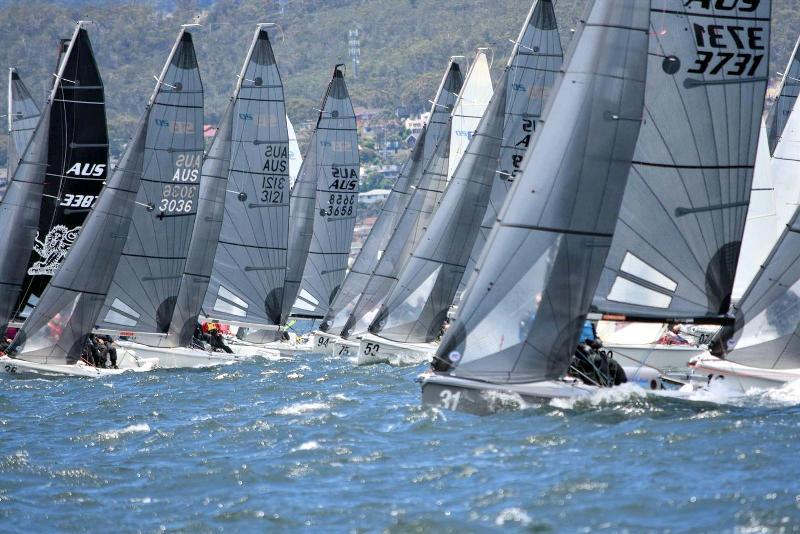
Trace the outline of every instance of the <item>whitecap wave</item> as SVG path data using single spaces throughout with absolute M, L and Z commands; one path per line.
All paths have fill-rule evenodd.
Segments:
M 275 413 L 277 415 L 299 415 L 311 412 L 330 409 L 330 405 L 327 403 L 297 403 L 277 409 Z
M 516 523 L 522 526 L 528 526 L 532 521 L 530 516 L 523 510 L 517 507 L 514 507 L 505 509 L 500 512 L 495 520 L 495 524 L 498 526 L 503 526 L 509 523 Z
M 98 433 L 98 438 L 102 440 L 115 440 L 126 434 L 143 433 L 147 433 L 151 431 L 150 426 L 146 423 L 135 424 L 130 425 L 121 429 L 102 431 Z
M 568 398 L 555 398 L 550 401 L 550 405 L 556 408 L 563 409 L 573 409 L 577 406 L 597 406 L 603 404 L 614 404 L 627 402 L 633 399 L 640 399 L 647 396 L 648 391 L 636 384 L 631 383 L 628 383 L 609 388 L 599 388 L 586 395 Z
M 294 452 L 298 451 L 302 451 L 315 450 L 321 448 L 320 444 L 316 441 L 310 441 L 304 443 L 297 447 L 291 450 Z

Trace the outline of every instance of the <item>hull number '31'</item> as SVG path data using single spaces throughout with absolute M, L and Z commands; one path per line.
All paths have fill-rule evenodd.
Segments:
M 461 391 L 453 393 L 452 391 L 446 389 L 441 391 L 439 395 L 441 402 L 441 404 L 444 409 L 453 410 L 453 411 L 457 410 L 461 395 Z

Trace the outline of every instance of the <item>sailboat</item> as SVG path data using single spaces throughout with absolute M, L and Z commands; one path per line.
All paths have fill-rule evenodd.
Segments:
M 434 155 L 440 139 L 448 133 L 448 115 L 452 109 L 461 86 L 460 67 L 451 59 L 448 63 L 432 103 L 429 122 L 425 126 L 382 208 L 378 217 L 319 328 L 311 339 L 315 350 L 329 349 L 331 353 L 341 356 L 356 355 L 360 340 L 348 340 L 349 334 L 342 331 L 355 319 L 351 318 L 363 294 L 372 283 L 373 288 L 378 281 L 372 279 L 372 275 L 381 261 L 387 262 L 397 254 L 391 251 L 386 255 L 387 248 L 400 222 L 405 215 L 406 209 L 423 176 L 423 172 Z M 402 241 L 397 240 L 392 248 L 402 245 Z
M 9 138 L 7 154 L 7 182 L 14 175 L 20 158 L 24 152 L 33 134 L 34 129 L 39 121 L 40 111 L 29 91 L 20 78 L 18 70 L 10 67 L 9 72 L 8 97 L 8 130 Z M 5 194 L 6 182 L 1 193 Z
M 136 203 L 145 209 L 134 211 L 120 259 L 100 312 L 96 331 L 121 336 L 117 344 L 144 357 L 158 358 L 160 367 L 192 367 L 236 361 L 231 355 L 180 346 L 187 321 L 193 329 L 196 319 L 189 308 L 191 300 L 181 297 L 181 288 L 187 281 L 187 271 L 198 204 L 204 201 L 199 192 L 206 176 L 213 174 L 216 158 L 209 158 L 209 169 L 203 163 L 203 91 L 191 35 L 183 26 L 158 79 L 158 85 L 145 119 L 147 123 L 141 158 L 141 179 L 138 185 Z
M 56 271 L 36 307 L 20 329 L 8 350 L 9 356 L 0 357 L 0 367 L 7 373 L 31 372 L 61 375 L 90 376 L 102 376 L 120 373 L 127 369 L 142 371 L 150 370 L 157 364 L 157 360 L 144 360 L 125 350 L 118 352 L 118 369 L 101 369 L 85 364 L 80 357 L 96 319 L 122 246 L 121 231 L 125 231 L 133 206 L 133 197 L 129 190 L 130 184 L 139 180 L 139 175 L 128 168 L 129 161 L 136 158 L 134 149 L 129 146 L 121 165 L 117 168 L 92 209 L 77 240 L 64 259 L 61 268 Z M 89 46 L 86 31 L 80 22 L 65 52 L 65 58 L 57 76 L 57 80 L 29 146 L 23 157 L 6 201 L 14 205 L 31 192 L 24 183 L 35 175 L 23 173 L 27 165 L 37 170 L 36 159 L 46 155 L 46 136 L 41 133 L 47 131 L 48 116 L 56 110 L 55 102 L 72 106 L 93 106 L 92 93 L 97 87 L 82 86 L 88 94 L 62 93 L 60 88 L 64 74 L 85 58 L 78 52 L 80 45 Z
M 69 55 L 61 63 L 48 101 L 46 113 L 42 113 L 25 151 L 18 160 L 12 180 L 18 179 L 18 187 L 9 187 L 0 207 L 0 223 L 2 235 L 0 267 L 0 330 L 4 331 L 10 321 L 26 317 L 36 304 L 43 289 L 60 266 L 76 237 L 105 179 L 107 159 L 107 141 L 103 88 L 86 30 L 80 23 L 69 43 Z
M 315 320 L 324 317 L 344 278 L 356 214 L 359 170 L 358 143 L 355 116 L 341 65 L 336 65 L 318 116 L 317 124 L 310 141 L 296 182 L 292 190 L 289 223 L 289 246 L 279 325 L 285 325 L 291 316 Z M 300 346 L 289 343 L 277 343 L 280 349 L 291 353 L 311 350 L 311 345 Z
M 754 11 L 739 5 L 725 12 L 727 28 L 743 27 L 760 38 L 737 46 L 736 37 L 712 44 L 704 35 L 703 11 L 720 14 L 723 7 L 699 8 L 696 2 L 677 10 L 686 12 L 696 31 L 693 44 L 698 56 L 710 61 L 687 68 L 683 90 L 657 91 L 648 88 L 646 125 L 643 129 L 615 235 L 591 311 L 624 323 L 644 322 L 693 324 L 713 328 L 730 321 L 726 315 L 737 290 L 741 291 L 762 260 L 765 249 L 755 250 L 744 229 L 753 225 L 748 214 L 758 209 L 763 199 L 750 193 L 761 183 L 767 186 L 778 178 L 767 161 L 766 140 L 759 135 L 768 71 L 769 31 L 764 22 L 770 15 L 770 2 L 761 2 Z M 655 369 L 684 368 L 687 361 L 705 349 L 695 346 L 680 347 L 655 345 L 651 343 L 637 346 L 608 346 L 621 361 Z M 736 48 L 741 68 L 717 68 L 716 60 L 724 60 L 728 55 L 717 55 L 719 44 Z M 661 21 L 654 8 L 653 25 L 656 31 L 684 31 Z M 776 235 L 769 229 L 755 239 L 772 243 Z M 774 121 L 767 125 L 768 131 L 775 131 Z M 684 64 L 677 49 L 674 54 Z M 742 279 L 735 288 L 736 277 Z
M 460 163 L 425 234 L 375 320 L 370 324 L 370 333 L 383 339 L 368 338 L 372 355 L 379 355 L 386 342 L 430 344 L 440 336 L 458 288 L 461 284 L 470 255 L 474 249 L 493 189 L 504 196 L 507 182 L 514 176 L 502 169 L 516 157 L 522 159 L 535 134 L 532 121 L 541 115 L 543 89 L 552 85 L 554 76 L 546 74 L 553 63 L 561 61 L 561 50 L 552 2 L 534 2 L 503 75 L 499 89 L 468 147 L 466 156 Z M 436 348 L 429 346 L 428 355 Z
M 493 408 L 492 393 L 508 391 L 526 398 L 582 395 L 593 388 L 565 375 L 613 235 L 642 120 L 648 57 L 649 6 L 635 0 L 615 2 L 590 2 L 543 116 L 544 120 L 520 175 L 515 180 L 487 242 L 464 297 L 457 321 L 447 332 L 437 352 L 432 372 L 422 377 L 422 402 L 447 409 L 489 414 Z

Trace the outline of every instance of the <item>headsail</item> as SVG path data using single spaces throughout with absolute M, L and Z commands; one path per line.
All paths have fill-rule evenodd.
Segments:
M 649 6 L 637 0 L 590 2 L 588 15 L 577 31 L 565 67 L 544 115 L 545 122 L 533 145 L 523 172 L 516 180 L 487 243 L 457 321 L 448 332 L 436 356 L 434 368 L 456 375 L 496 382 L 526 382 L 558 378 L 567 370 L 611 241 L 642 118 L 647 61 Z
M 33 250 L 29 255 L 27 274 L 23 283 L 23 292 L 18 301 L 17 312 L 22 318 L 26 317 L 38 300 L 53 274 L 57 271 L 75 240 L 108 175 L 108 137 L 106 123 L 104 89 L 87 32 L 80 23 L 59 66 L 61 75 L 55 88 L 57 92 L 53 100 L 49 127 L 48 164 L 41 202 L 39 228 Z
M 135 134 L 130 140 L 120 161 L 91 211 L 77 240 L 44 292 L 38 305 L 23 325 L 9 349 L 10 354 L 23 360 L 52 364 L 72 364 L 79 360 L 88 336 L 94 328 L 119 261 L 129 231 L 134 210 L 146 211 L 146 207 L 136 204 L 136 195 L 140 185 L 144 160 L 146 135 L 153 103 L 164 86 L 162 77 L 157 84 L 141 118 Z
M 464 154 L 422 239 L 412 252 L 411 257 L 378 315 L 370 326 L 370 331 L 392 340 L 404 342 L 430 342 L 438 338 L 462 276 L 483 217 L 496 173 L 501 144 L 505 115 L 508 74 L 506 70 L 496 93 Z
M 135 211 L 121 259 L 100 315 L 100 328 L 107 330 L 165 334 L 171 322 L 185 265 L 196 213 L 203 151 L 203 90 L 190 32 L 182 28 L 160 77 L 160 88 L 152 104 L 148 119 L 141 180 L 136 202 L 148 208 Z
M 463 293 L 469 274 L 473 271 L 482 250 L 515 177 L 521 173 L 523 161 L 535 135 L 545 105 L 562 64 L 563 55 L 556 17 L 552 0 L 534 0 L 525 22 L 516 41 L 507 65 L 508 75 L 506 112 L 507 117 L 503 133 L 504 142 L 501 149 L 498 178 L 493 184 L 490 199 L 466 268 L 459 290 Z
M 51 93 L 30 140 L 23 152 L 17 167 L 0 206 L 0 330 L 4 331 L 15 310 L 23 288 L 22 284 L 38 231 L 42 212 L 42 194 L 48 170 L 51 121 L 51 115 L 60 115 L 64 108 L 63 97 L 65 93 L 63 86 L 64 68 L 58 71 Z M 78 54 L 75 44 L 85 32 L 79 24 L 70 43 L 68 55 L 72 57 L 73 50 Z M 76 63 L 70 59 L 71 64 Z M 57 120 L 54 124 L 60 124 Z
M 341 332 L 342 336 L 347 337 L 355 333 L 365 332 L 378 311 L 380 305 L 388 295 L 410 256 L 410 252 L 422 237 L 424 232 L 447 184 L 447 172 L 449 164 L 449 150 L 451 138 L 449 130 L 449 116 L 456 101 L 456 95 L 461 92 L 463 82 L 460 66 L 451 60 L 446 77 L 443 79 L 427 130 L 425 143 L 434 142 L 434 151 L 425 164 L 422 175 L 415 185 L 413 192 L 381 257 L 373 271 L 367 284 Z M 444 128 L 440 130 L 433 125 L 441 124 L 447 121 Z M 436 139 L 437 129 L 439 134 Z
M 434 154 L 438 139 L 446 132 L 447 120 L 447 107 L 453 103 L 453 94 L 445 88 L 449 86 L 447 81 L 451 74 L 451 65 L 449 62 L 433 100 L 429 124 L 425 125 L 409 158 L 392 187 L 392 191 L 382 207 L 381 211 L 344 281 L 342 286 L 320 328 L 326 331 L 341 332 L 354 308 L 360 296 L 365 289 L 372 273 L 383 254 L 411 197 L 427 163 Z
M 657 320 L 675 318 L 719 318 L 728 311 L 747 213 L 767 77 L 770 28 L 770 1 L 725 3 L 721 2 L 670 0 L 652 3 L 652 32 L 645 118 L 612 245 L 594 303 L 599 311 Z
M 323 318 L 345 275 L 357 210 L 357 198 L 360 166 L 358 152 L 358 142 L 355 117 L 342 70 L 337 65 L 321 111 L 316 131 L 309 146 L 297 185 L 298 194 L 292 198 L 291 218 L 300 217 L 304 223 L 290 222 L 290 267 L 287 274 L 284 308 L 296 297 L 292 311 L 295 316 Z M 305 182 L 302 189 L 298 189 L 301 181 Z M 298 270 L 302 258 L 304 267 Z M 290 280 L 294 289 L 289 290 Z M 295 206 L 295 197 L 300 201 Z M 302 271 L 302 277 L 295 276 Z
M 34 129 L 39 121 L 40 113 L 39 109 L 27 88 L 22 81 L 16 69 L 12 67 L 9 71 L 8 106 L 8 124 L 9 138 L 7 154 L 8 164 L 7 180 L 10 180 L 14 174 L 18 163 L 33 134 Z
M 211 175 L 224 176 L 228 192 L 224 200 L 224 214 L 221 231 L 217 229 L 218 247 L 215 240 L 200 248 L 207 254 L 210 247 L 213 260 L 213 272 L 207 292 L 204 288 L 200 292 L 205 296 L 204 315 L 233 323 L 279 325 L 282 309 L 284 280 L 286 271 L 289 224 L 289 172 L 291 165 L 283 86 L 266 29 L 258 28 L 233 97 L 233 108 L 226 112 L 226 120 L 232 121 L 232 138 L 219 141 L 230 145 L 224 166 L 211 171 Z M 209 161 L 206 165 L 217 167 L 220 163 Z
M 766 122 L 768 129 L 768 139 L 769 153 L 777 158 L 781 156 L 775 153 L 778 145 L 783 136 L 795 106 L 796 99 L 800 93 L 800 59 L 797 55 L 800 37 L 798 37 L 788 64 L 782 78 L 778 97 L 770 109 Z M 797 129 L 796 124 L 793 129 Z M 795 122 L 799 121 L 796 117 Z
M 301 167 L 303 158 L 300 150 L 295 130 L 291 121 L 287 115 L 286 117 L 289 141 L 289 174 L 290 188 L 293 187 L 298 174 Z

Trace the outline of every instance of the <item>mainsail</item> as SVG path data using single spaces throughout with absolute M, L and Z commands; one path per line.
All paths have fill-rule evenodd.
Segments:
M 502 138 L 505 115 L 508 74 L 506 70 L 497 92 L 479 125 L 437 208 L 423 237 L 413 251 L 410 259 L 370 328 L 371 332 L 395 341 L 408 342 L 431 342 L 438 338 L 464 272 L 465 266 L 485 212 L 492 184 L 495 179 Z
M 515 177 L 521 172 L 524 158 L 540 125 L 540 119 L 545 105 L 562 64 L 563 54 L 553 2 L 549 0 L 534 0 L 525 22 L 516 41 L 507 65 L 508 81 L 506 88 L 506 114 L 497 180 L 493 183 L 490 197 L 480 229 L 471 252 L 459 292 L 463 292 L 469 275 L 474 269 L 477 261 Z
M 438 141 L 446 131 L 448 106 L 453 104 L 453 94 L 446 88 L 453 68 L 449 62 L 432 103 L 429 122 L 420 135 L 410 157 L 393 185 L 391 193 L 385 202 L 377 219 L 366 239 L 320 327 L 324 331 L 341 332 L 361 295 L 369 282 L 371 274 L 382 256 L 406 207 L 427 163 L 433 155 Z
M 160 77 L 160 88 L 153 101 L 147 121 L 147 132 L 144 147 L 142 174 L 136 202 L 146 208 L 135 212 L 118 267 L 100 315 L 100 327 L 105 330 L 165 334 L 171 322 L 185 265 L 196 214 L 203 148 L 203 90 L 190 32 L 182 28 Z
M 93 330 L 118 265 L 135 210 L 146 211 L 146 207 L 135 203 L 142 175 L 148 127 L 153 104 L 165 87 L 163 73 L 147 105 L 134 135 L 128 144 L 120 161 L 91 211 L 77 240 L 44 292 L 38 305 L 22 326 L 9 350 L 10 355 L 24 360 L 49 364 L 71 364 L 79 361 L 89 333 Z
M 213 261 L 213 272 L 208 289 L 198 288 L 205 300 L 203 307 L 205 315 L 231 323 L 265 325 L 280 325 L 286 269 L 289 227 L 290 169 L 291 165 L 283 86 L 266 29 L 258 28 L 225 119 L 233 123 L 226 140 L 218 136 L 219 142 L 229 144 L 226 155 L 218 154 L 205 165 L 214 168 L 210 174 L 226 178 L 227 197 L 223 198 L 224 214 L 221 231 L 217 228 L 215 237 L 200 249 L 206 254 L 210 251 Z
M 449 117 L 463 84 L 460 66 L 451 60 L 447 75 L 439 92 L 440 98 L 444 96 L 443 104 L 435 104 L 426 135 L 426 143 L 433 141 L 436 131 L 433 125 L 448 121 L 444 129 L 439 131 L 439 137 L 435 140 L 434 151 L 425 164 L 422 175 L 414 186 L 413 192 L 385 249 L 371 275 L 366 287 L 359 298 L 341 332 L 342 336 L 347 337 L 353 334 L 365 332 L 405 266 L 410 253 L 422 237 L 425 230 L 447 184 L 450 146 Z
M 28 268 L 23 284 L 23 292 L 18 301 L 17 312 L 22 318 L 27 317 L 53 275 L 57 271 L 78 234 L 107 177 L 108 144 L 103 83 L 96 64 L 88 34 L 80 23 L 60 64 L 60 75 L 53 100 L 49 128 L 47 172 L 42 193 L 38 233 L 32 251 L 28 255 Z
M 770 154 L 777 157 L 781 156 L 775 153 L 778 145 L 784 135 L 784 131 L 788 124 L 793 111 L 797 98 L 800 93 L 800 59 L 797 55 L 800 37 L 798 37 L 786 69 L 782 77 L 779 94 L 770 110 L 766 121 L 768 128 L 768 144 Z M 794 129 L 798 128 L 795 123 Z M 798 121 L 797 117 L 794 122 Z
M 452 178 L 458 164 L 464 155 L 493 94 L 493 87 L 491 78 L 489 62 L 487 58 L 485 48 L 479 48 L 467 74 L 468 83 L 464 85 L 461 96 L 458 100 L 452 114 L 451 125 L 451 133 L 450 160 L 448 170 L 448 177 Z
M 771 1 L 725 3 L 721 2 L 667 0 L 653 3 L 645 117 L 612 246 L 593 305 L 600 311 L 627 315 L 628 319 L 696 318 L 715 321 L 728 311 L 746 218 L 768 72 Z
M 546 108 L 544 124 L 533 145 L 522 174 L 515 181 L 471 281 L 457 322 L 448 332 L 436 356 L 434 367 L 456 376 L 508 383 L 553 379 L 562 376 L 568 366 L 605 260 L 621 203 L 642 118 L 647 61 L 649 6 L 638 0 L 590 2 L 588 15 L 579 27 L 553 97 Z
M 48 169 L 51 116 L 60 114 L 64 107 L 63 102 L 64 68 L 58 72 L 50 95 L 29 142 L 19 158 L 17 167 L 0 206 L 0 330 L 4 331 L 16 308 L 16 304 L 23 288 L 22 284 L 39 227 L 42 204 L 42 195 Z M 68 56 L 72 58 L 73 50 L 78 54 L 76 45 L 79 37 L 86 32 L 78 25 L 69 46 Z
M 8 170 L 7 175 L 8 181 L 13 176 L 20 158 L 28 144 L 39 121 L 40 111 L 27 88 L 22 81 L 16 69 L 12 67 L 9 71 L 8 106 L 8 125 L 9 139 L 7 153 Z
M 316 129 L 308 149 L 294 192 L 291 210 L 289 268 L 287 272 L 284 298 L 284 313 L 293 300 L 292 314 L 296 316 L 323 318 L 345 275 L 356 215 L 359 174 L 358 142 L 355 117 L 342 71 L 337 64 L 321 110 Z

